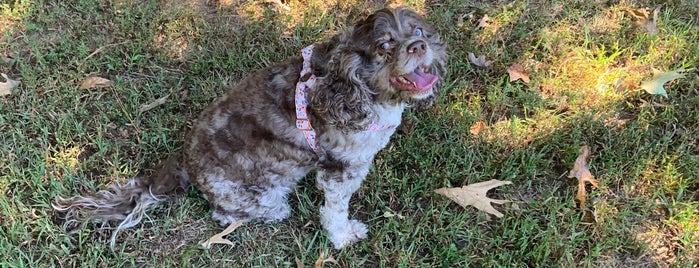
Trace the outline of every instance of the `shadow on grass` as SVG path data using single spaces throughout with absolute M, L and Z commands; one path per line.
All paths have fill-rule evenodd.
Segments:
M 300 48 L 329 36 L 386 4 L 381 1 L 335 3 L 183 0 L 179 1 L 77 1 L 37 1 L 35 6 L 10 6 L 21 14 L 11 17 L 0 40 L 0 55 L 12 56 L 13 64 L 0 64 L 0 70 L 24 81 L 17 94 L 0 100 L 3 157 L 0 161 L 0 187 L 7 198 L 1 200 L 3 241 L 0 247 L 11 256 L 11 265 L 112 266 L 182 264 L 201 265 L 294 266 L 294 257 L 311 264 L 321 251 L 334 254 L 340 266 L 548 266 L 664 265 L 692 261 L 698 239 L 690 233 L 696 222 L 697 176 L 696 115 L 696 80 L 680 82 L 686 89 L 665 100 L 639 93 L 635 85 L 652 67 L 695 67 L 696 57 L 682 36 L 696 36 L 665 15 L 660 37 L 654 39 L 633 29 L 634 19 L 624 12 L 644 5 L 635 3 L 599 5 L 593 2 L 486 2 L 472 3 L 465 1 L 415 3 L 450 43 L 449 88 L 439 104 L 425 114 L 409 114 L 391 144 L 380 154 L 366 184 L 353 200 L 352 211 L 370 226 L 371 239 L 340 252 L 330 250 L 315 213 L 322 199 L 308 179 L 290 197 L 295 215 L 283 223 L 248 225 L 230 236 L 237 246 L 202 250 L 196 245 L 220 229 L 209 220 L 207 204 L 193 191 L 185 198 L 177 198 L 155 208 L 150 221 L 121 235 L 119 252 L 110 252 L 105 242 L 109 235 L 88 227 L 70 235 L 60 230 L 61 221 L 53 221 L 49 203 L 54 196 L 99 189 L 114 180 L 150 172 L 158 160 L 178 150 L 189 120 L 215 98 L 248 73 L 297 54 Z M 515 186 L 494 190 L 493 195 L 519 202 L 498 208 L 507 215 L 501 220 L 487 220 L 481 212 L 460 208 L 433 193 L 434 189 L 483 181 L 490 179 L 512 180 Z M 584 223 L 573 203 L 575 182 L 565 177 L 583 143 L 592 146 L 591 168 L 603 187 L 591 194 L 590 208 L 597 212 L 597 224 Z M 532 83 L 508 82 L 505 68 L 516 61 L 531 70 Z M 77 86 L 85 77 L 96 75 L 115 81 L 115 87 L 84 90 Z M 494 67 L 487 69 L 471 66 L 466 56 L 469 51 L 498 59 Z M 169 94 L 168 103 L 141 114 L 139 106 Z M 491 27 L 476 30 L 477 21 L 486 14 L 492 17 Z M 476 136 L 469 130 L 477 120 L 488 127 Z M 652 48 L 671 52 L 672 56 L 646 55 Z

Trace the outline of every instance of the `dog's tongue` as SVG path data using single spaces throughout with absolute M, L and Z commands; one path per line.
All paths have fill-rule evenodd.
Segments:
M 423 72 L 421 68 L 417 68 L 411 73 L 402 76 L 406 79 L 414 83 L 419 90 L 425 90 L 431 88 L 434 83 L 438 80 L 437 76 L 427 73 Z

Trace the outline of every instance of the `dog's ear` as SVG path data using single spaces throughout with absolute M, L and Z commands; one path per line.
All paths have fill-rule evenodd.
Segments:
M 342 34 L 332 39 L 329 43 L 319 44 L 314 50 L 313 62 L 317 64 L 313 67 L 317 77 L 316 88 L 309 93 L 309 104 L 312 110 L 328 124 L 343 130 L 354 131 L 364 130 L 371 122 L 373 115 L 370 105 L 374 94 L 364 81 L 362 74 L 358 72 L 362 64 L 366 64 L 361 55 L 362 52 L 357 50 L 352 43 L 348 34 Z

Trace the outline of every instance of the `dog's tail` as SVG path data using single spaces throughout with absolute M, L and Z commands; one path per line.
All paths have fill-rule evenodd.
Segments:
M 72 226 L 76 224 L 85 224 L 89 219 L 104 223 L 108 221 L 117 220 L 121 221 L 117 228 L 113 231 L 110 242 L 111 249 L 115 246 L 117 234 L 122 230 L 135 226 L 141 221 L 147 209 L 151 205 L 161 201 L 160 197 L 175 193 L 179 188 L 186 189 L 189 185 L 189 176 L 180 163 L 181 154 L 177 154 L 161 164 L 159 171 L 149 178 L 137 178 L 129 180 L 124 184 L 118 183 L 110 185 L 105 189 L 95 193 L 67 198 L 57 197 L 52 205 L 55 210 L 65 213 L 66 220 L 64 227 Z

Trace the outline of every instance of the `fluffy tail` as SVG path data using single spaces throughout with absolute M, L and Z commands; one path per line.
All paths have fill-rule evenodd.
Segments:
M 189 185 L 189 179 L 187 173 L 180 165 L 180 154 L 170 158 L 161 165 L 158 172 L 149 178 L 139 179 L 131 179 L 126 184 L 115 183 L 96 193 L 68 198 L 57 197 L 52 205 L 55 210 L 65 213 L 66 220 L 64 228 L 76 224 L 83 224 L 90 220 L 95 220 L 99 222 L 105 222 L 119 219 L 121 222 L 111 235 L 110 248 L 114 248 L 117 235 L 121 230 L 135 226 L 141 221 L 149 206 L 160 201 L 158 197 L 173 194 L 179 188 L 186 189 Z

